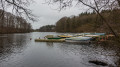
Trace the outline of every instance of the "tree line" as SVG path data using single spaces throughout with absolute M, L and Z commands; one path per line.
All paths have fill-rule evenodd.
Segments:
M 12 13 L 8 12 L 5 11 L 1 9 L 0 12 L 0 34 L 3 33 L 17 33 L 30 32 L 32 28 L 31 24 L 26 21 L 23 17 L 13 15 Z
M 57 20 L 56 27 L 56 31 L 59 32 L 104 32 L 109 33 L 112 31 L 109 31 L 105 23 L 102 18 L 101 19 L 99 15 L 98 17 L 98 15 L 94 10 L 93 12 L 89 13 L 91 12 L 85 12 L 78 15 L 80 16 L 65 17 L 61 18 L 58 22 Z M 118 14 L 120 14 L 120 10 L 118 9 L 113 9 L 115 10 L 110 11 L 112 10 L 103 10 L 99 13 L 107 20 L 108 23 L 109 21 L 109 25 L 112 27 L 115 32 L 120 32 L 120 27 L 119 29 L 120 24 L 120 20 L 118 19 L 120 19 L 120 15 Z
M 55 25 L 46 25 L 41 27 L 36 31 L 45 32 L 55 32 Z

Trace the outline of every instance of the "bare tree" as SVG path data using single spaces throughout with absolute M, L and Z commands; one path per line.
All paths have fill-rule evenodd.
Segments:
M 35 21 L 35 17 L 32 13 L 30 9 L 28 9 L 28 6 L 34 1 L 32 0 L 0 0 L 0 9 L 4 10 L 3 11 L 0 15 L 0 16 L 4 15 L 4 11 L 9 8 L 10 9 L 13 9 L 11 10 L 12 12 L 12 13 L 16 15 L 21 17 L 25 17 L 25 16 L 30 20 Z

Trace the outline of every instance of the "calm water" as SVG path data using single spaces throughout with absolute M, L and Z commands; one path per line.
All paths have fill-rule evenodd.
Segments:
M 110 66 L 117 67 L 116 65 L 118 60 L 118 56 L 116 56 L 116 54 L 118 50 L 116 49 L 114 50 L 113 48 L 105 46 L 104 47 L 99 45 L 91 44 L 92 45 L 83 44 L 65 43 L 58 43 L 40 42 L 34 42 L 34 39 L 39 37 L 43 38 L 45 35 L 52 34 L 57 35 L 62 33 L 46 32 L 34 32 L 34 33 L 16 34 L 10 34 L 0 35 L 1 36 L 0 39 L 0 67 L 103 67 L 104 66 L 102 66 L 100 66 L 93 64 L 89 63 L 90 60 L 97 60 L 105 62 L 109 64 L 109 66 L 105 66 L 104 67 L 111 67 Z M 32 40 L 29 39 L 32 38 Z

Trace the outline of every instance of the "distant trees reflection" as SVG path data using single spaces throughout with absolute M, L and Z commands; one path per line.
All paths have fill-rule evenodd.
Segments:
M 1 36 L 0 41 L 0 61 L 1 61 L 9 56 L 14 53 L 21 53 L 23 51 L 23 47 L 24 49 L 27 41 L 26 38 L 28 37 L 25 35 L 18 35 L 20 36 L 12 34 L 11 35 L 7 35 L 9 37 L 4 37 L 2 38 Z M 6 35 L 2 35 L 5 36 L 6 36 Z

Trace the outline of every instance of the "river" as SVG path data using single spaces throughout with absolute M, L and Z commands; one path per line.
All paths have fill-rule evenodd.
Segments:
M 119 58 L 116 54 L 118 50 L 107 46 L 102 45 L 104 46 L 93 44 L 85 44 L 69 43 L 63 42 L 65 43 L 60 43 L 42 42 L 35 42 L 34 39 L 39 37 L 42 38 L 46 35 L 51 35 L 49 34 L 56 35 L 61 34 L 63 33 L 47 32 L 31 32 L 33 33 L 28 33 L 20 34 L 22 33 L 12 34 L 8 34 L 0 35 L 0 67 L 111 67 L 109 66 L 117 67 L 117 63 Z M 91 63 L 88 62 L 92 60 L 98 60 L 104 62 L 108 64 L 107 66 L 102 66 Z M 29 39 L 32 38 L 31 40 Z M 73 32 L 72 34 L 74 34 Z

